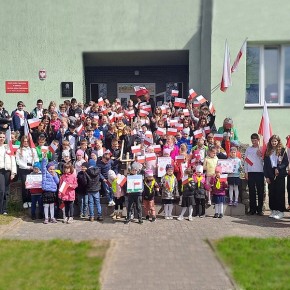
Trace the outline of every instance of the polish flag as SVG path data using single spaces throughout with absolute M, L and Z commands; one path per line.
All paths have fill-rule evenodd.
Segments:
M 137 153 L 141 153 L 141 145 L 136 145 L 138 146 L 133 146 L 132 145 L 131 150 L 133 154 Z
M 220 182 L 227 182 L 228 174 L 221 174 L 220 177 Z
M 189 94 L 188 98 L 189 100 L 193 100 L 197 95 L 197 93 L 192 89 L 189 90 Z
M 102 114 L 104 115 L 108 114 L 108 110 L 107 107 L 103 107 L 102 110 Z
M 49 148 L 48 146 L 41 146 L 41 152 L 44 153 L 48 153 L 46 152 L 50 149 Z
M 85 114 L 81 114 L 81 120 L 85 120 L 86 118 Z
M 140 109 L 139 114 L 139 116 L 144 117 L 146 117 L 149 113 L 149 112 L 142 109 Z
M 168 128 L 167 131 L 167 135 L 170 135 L 175 136 L 177 133 L 177 129 L 175 128 Z
M 174 125 L 176 126 L 175 127 L 178 131 L 182 131 L 183 129 L 183 124 L 181 123 L 182 124 L 178 123 Z
M 34 145 L 33 139 L 31 133 L 28 134 L 29 146 L 32 148 L 36 148 L 35 143 Z
M 134 86 L 134 90 L 137 97 L 140 97 L 150 92 L 144 87 L 140 86 Z
M 152 110 L 151 105 L 144 105 L 146 106 L 142 106 L 141 109 L 145 111 L 150 112 Z
M 246 156 L 245 161 L 245 162 L 251 166 L 253 165 L 253 163 L 248 156 L 247 158 Z
M 148 146 L 151 146 L 149 145 L 153 144 L 153 139 L 151 138 L 149 138 L 145 136 L 144 140 L 144 144 Z
M 118 119 L 123 119 L 124 115 L 124 113 L 118 113 L 120 114 L 115 114 L 115 118 Z
M 131 111 L 125 111 L 125 115 L 129 117 L 129 118 L 133 118 L 135 115 L 135 111 L 133 110 L 129 110 Z
M 211 103 L 210 101 L 209 110 L 212 115 L 215 111 L 215 109 L 212 102 Z
M 104 139 L 104 135 L 103 131 L 100 131 L 100 140 L 103 140 Z
M 82 123 L 80 126 L 76 128 L 76 131 L 78 135 L 82 135 L 81 134 L 84 129 L 84 127 Z
M 272 129 L 269 118 L 267 107 L 267 103 L 265 102 L 264 101 L 264 106 L 263 113 L 259 128 L 258 133 L 259 135 L 263 136 L 263 143 L 262 150 L 263 154 L 264 154 L 266 150 L 267 144 L 270 138 L 273 134 L 272 133 Z
M 183 112 L 184 116 L 189 116 L 190 114 L 188 109 L 183 109 Z
M 195 100 L 193 103 L 194 108 L 195 107 L 199 107 L 200 105 L 200 103 L 199 102 Z
M 205 129 L 204 130 L 205 134 L 209 134 L 211 131 L 210 127 L 208 126 L 203 128 Z
M 151 131 L 146 131 L 145 133 L 145 137 L 151 139 L 153 138 L 153 135 Z
M 160 107 L 162 114 L 166 114 L 167 108 L 164 106 L 160 106 Z
M 185 159 L 184 155 L 179 155 L 175 157 L 175 161 L 178 163 L 184 163 Z
M 246 38 L 239 51 L 234 62 L 234 63 L 231 68 L 231 73 L 235 72 L 237 69 L 241 58 L 244 53 L 245 55 L 247 40 L 247 38 Z
M 118 174 L 117 177 L 117 184 L 121 185 L 119 186 L 122 187 L 123 187 L 127 180 L 127 179 L 124 175 Z
M 153 149 L 154 147 L 154 152 L 156 153 L 161 152 L 161 145 L 152 145 Z
M 145 163 L 145 156 L 137 156 L 137 162 L 141 164 Z
M 65 194 L 69 186 L 69 184 L 64 181 L 60 187 L 59 190 L 59 192 Z
M 230 56 L 229 48 L 226 40 L 225 46 L 225 50 L 223 68 L 223 73 L 221 82 L 220 86 L 220 90 L 224 92 L 226 92 L 227 88 L 232 85 L 231 76 Z
M 174 105 L 176 107 L 185 108 L 186 106 L 186 99 L 180 98 L 175 98 Z
M 203 137 L 203 133 L 201 129 L 197 130 L 196 131 L 195 129 L 194 134 L 195 139 L 199 139 L 199 138 Z
M 99 121 L 99 116 L 98 115 L 94 115 L 93 117 L 94 121 L 98 121 L 97 122 Z
M 20 148 L 20 145 L 17 145 L 13 144 L 12 146 L 12 150 L 13 154 L 14 155 L 16 151 Z M 10 143 L 12 144 L 12 142 Z M 10 144 L 9 143 L 9 145 L 10 145 Z
M 27 120 L 30 128 L 32 129 L 33 128 L 38 127 L 41 121 L 41 120 L 37 118 L 35 118 Z
M 196 100 L 200 103 L 198 104 L 202 104 L 206 102 L 207 100 L 201 95 L 197 97 L 196 96 Z
M 139 103 L 135 104 L 139 106 L 139 108 L 140 108 L 147 105 L 147 102 L 141 102 L 138 104 Z M 138 108 L 138 107 L 137 106 L 137 108 Z
M 183 176 L 182 179 L 182 185 L 187 185 L 185 184 L 189 183 L 189 180 L 187 175 L 185 176 Z
M 104 105 L 104 101 L 102 97 L 98 99 L 98 104 L 99 106 L 103 106 Z
M 56 149 L 57 151 L 58 146 L 53 142 L 52 142 L 49 147 L 48 149 L 51 153 L 55 153 Z
M 171 96 L 176 97 L 179 95 L 179 91 L 177 90 L 172 90 L 171 95 Z
M 152 161 L 156 160 L 156 156 L 155 153 L 146 153 L 145 155 L 146 163 L 148 161 Z
M 285 138 L 287 139 L 286 147 L 290 149 L 290 137 Z
M 112 113 L 109 117 L 108 115 L 108 118 L 110 122 L 114 122 L 115 118 L 115 114 L 113 111 Z
M 166 128 L 159 128 L 158 126 L 156 133 L 157 135 L 162 136 L 166 135 Z
M 7 150 L 7 154 L 11 156 L 15 154 L 15 151 L 19 148 L 15 149 L 13 147 L 14 145 L 12 144 L 11 135 L 11 129 L 9 128 L 6 132 L 6 141 L 9 146 L 9 149 Z M 19 146 L 20 148 L 20 145 L 16 145 Z
M 174 120 L 170 120 L 169 124 L 171 124 L 169 125 L 174 127 L 178 122 L 178 120 L 172 119 Z
M 222 141 L 223 139 L 223 134 L 214 134 L 214 140 Z

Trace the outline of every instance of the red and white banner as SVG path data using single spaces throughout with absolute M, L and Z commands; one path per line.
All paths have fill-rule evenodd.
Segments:
M 210 101 L 209 110 L 212 115 L 215 111 L 215 109 L 212 102 L 211 103 Z
M 223 139 L 223 134 L 214 134 L 214 140 L 222 141 Z
M 84 129 L 84 127 L 82 123 L 80 126 L 76 128 L 76 131 L 78 135 L 82 135 L 81 134 Z
M 64 194 L 64 192 L 65 194 L 69 186 L 69 184 L 64 181 L 60 187 L 59 190 L 59 192 Z
M 140 86 L 134 86 L 134 90 L 137 97 L 140 97 L 150 92 L 144 87 Z
M 119 187 L 123 187 L 127 180 L 127 179 L 124 175 L 118 174 L 117 177 L 117 183 L 121 186 Z
M 183 109 L 183 112 L 184 116 L 190 116 L 189 110 L 187 109 Z
M 264 154 L 266 150 L 267 144 L 270 138 L 273 134 L 272 133 L 272 129 L 269 118 L 267 107 L 267 103 L 265 102 L 264 101 L 264 106 L 263 113 L 260 124 L 258 132 L 259 135 L 263 136 L 263 140 L 262 153 Z
M 203 133 L 201 129 L 197 130 L 196 131 L 195 129 L 194 134 L 195 139 L 198 139 L 203 137 Z
M 153 138 L 153 135 L 151 131 L 146 131 L 145 133 L 145 137 L 151 139 Z
M 231 73 L 235 72 L 237 69 L 241 58 L 244 53 L 245 55 L 246 48 L 247 38 L 246 38 L 239 51 L 233 64 L 231 68 Z
M 226 40 L 225 47 L 225 52 L 224 57 L 223 70 L 222 79 L 220 85 L 220 90 L 224 92 L 226 91 L 228 87 L 232 85 L 231 76 L 230 56 L 229 48 Z
M 33 128 L 38 127 L 41 122 L 41 120 L 37 118 L 32 118 L 34 119 L 29 119 L 27 120 L 30 128 L 32 129 Z
M 290 137 L 285 138 L 287 139 L 286 147 L 289 149 L 290 149 Z M 288 153 L 287 152 L 287 154 L 288 154 Z
M 185 159 L 185 156 L 183 155 L 179 155 L 175 157 L 175 161 L 178 163 L 184 163 Z
M 99 120 L 99 115 L 94 115 L 93 117 L 94 121 L 98 122 Z
M 145 163 L 145 156 L 137 156 L 137 162 L 141 164 Z
M 146 117 L 149 113 L 149 112 L 142 109 L 140 109 L 139 112 L 139 116 L 144 117 Z
M 170 123 L 169 121 L 170 126 L 174 127 L 178 122 L 178 120 L 172 119 L 171 118 Z
M 125 115 L 130 118 L 133 118 L 135 115 L 135 111 L 133 110 L 129 110 L 131 111 L 125 111 Z
M 167 110 L 168 109 L 164 106 L 160 106 L 160 107 L 162 114 L 166 114 Z
M 98 104 L 99 106 L 103 106 L 104 105 L 104 101 L 102 97 L 98 99 Z
M 153 138 L 149 138 L 145 136 L 144 140 L 144 144 L 148 146 L 151 146 L 149 145 L 153 144 Z
M 177 133 L 177 129 L 175 128 L 168 128 L 167 131 L 167 135 L 170 135 L 175 136 Z
M 227 182 L 227 180 L 228 174 L 221 174 L 220 177 L 220 182 Z
M 198 104 L 202 104 L 206 102 L 207 100 L 201 95 L 197 97 L 196 96 L 196 100 L 200 103 Z
M 103 115 L 107 115 L 108 114 L 108 110 L 107 107 L 103 107 L 102 109 L 102 113 Z
M 132 145 L 131 150 L 133 154 L 140 153 L 141 153 L 141 145 L 136 145 L 138 146 L 133 146 Z
M 199 107 L 200 105 L 200 103 L 198 101 L 194 100 L 193 105 L 195 107 Z
M 141 109 L 146 111 L 149 112 L 152 110 L 151 105 L 145 105 L 141 107 Z
M 100 140 L 103 140 L 104 139 L 104 135 L 103 131 L 100 131 Z
M 197 93 L 192 89 L 189 90 L 189 94 L 188 98 L 189 100 L 193 100 L 197 95 Z
M 156 156 L 155 153 L 146 153 L 145 155 L 146 163 L 148 161 L 152 161 L 156 160 Z
M 182 123 L 179 123 L 175 124 L 175 127 L 178 131 L 182 131 L 183 129 L 183 124 Z
M 180 98 L 175 98 L 174 105 L 174 106 L 182 108 L 186 108 L 186 99 Z
M 118 113 L 120 114 L 115 114 L 115 119 L 120 120 L 118 119 L 123 119 L 124 115 L 124 113 Z
M 108 118 L 111 123 L 115 121 L 115 114 L 113 111 L 112 114 L 108 116 Z
M 205 134 L 209 134 L 211 131 L 210 127 L 208 126 L 206 127 L 203 128 L 203 129 L 205 133 Z
M 161 145 L 152 145 L 153 149 L 154 147 L 154 152 L 156 153 L 161 152 Z
M 48 148 L 48 149 L 51 153 L 55 153 L 56 149 L 57 151 L 58 145 L 56 145 L 53 141 Z
M 156 133 L 157 135 L 161 136 L 165 136 L 166 134 L 166 128 L 159 128 L 158 126 Z
M 245 161 L 248 165 L 252 166 L 253 164 L 252 160 L 248 157 L 247 158 L 246 156 Z
M 179 93 L 179 91 L 177 90 L 172 90 L 171 95 L 171 96 L 176 97 L 178 97 Z
M 189 180 L 187 175 L 185 176 L 183 176 L 182 179 L 182 185 L 187 185 L 185 184 L 189 183 Z

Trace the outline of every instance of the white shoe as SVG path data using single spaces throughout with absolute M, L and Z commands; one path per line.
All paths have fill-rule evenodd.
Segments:
M 24 202 L 23 204 L 23 208 L 26 209 L 29 207 L 27 202 Z
M 114 206 L 115 206 L 115 202 L 113 200 L 109 202 L 108 206 L 111 206 L 109 207 Z
M 279 211 L 277 211 L 276 215 L 273 216 L 273 218 L 279 220 L 283 218 L 284 217 L 284 213 Z
M 28 202 L 28 207 L 31 208 L 32 203 L 30 202 Z
M 171 218 L 167 216 L 166 217 L 165 215 L 165 219 L 168 220 Z
M 184 218 L 183 216 L 178 216 L 177 220 L 181 221 L 185 219 Z
M 131 217 L 130 217 L 132 221 L 134 218 L 134 214 L 131 214 Z
M 189 221 L 193 221 L 193 217 L 191 216 L 189 216 L 188 219 Z
M 68 224 L 71 224 L 73 222 L 73 218 L 71 217 L 69 217 L 67 221 Z
M 169 219 L 172 220 L 173 220 L 173 216 L 169 216 Z
M 277 211 L 276 210 L 272 210 L 270 216 L 269 214 L 269 218 L 273 218 L 277 213 Z

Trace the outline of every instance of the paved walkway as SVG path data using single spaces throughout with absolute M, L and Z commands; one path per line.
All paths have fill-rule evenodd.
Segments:
M 79 240 L 95 239 L 112 240 L 112 246 L 109 250 L 102 275 L 103 290 L 119 289 L 117 290 L 145 289 L 176 290 L 180 289 L 185 290 L 204 289 L 209 290 L 236 289 L 234 285 L 222 266 L 216 258 L 214 253 L 205 239 L 214 240 L 225 236 L 286 237 L 290 237 L 290 213 L 286 213 L 284 220 L 276 221 L 267 217 L 252 216 L 232 217 L 227 216 L 222 219 L 215 219 L 208 217 L 203 219 L 195 218 L 192 222 L 184 221 L 158 219 L 156 223 L 146 222 L 142 225 L 136 223 L 124 224 L 118 221 L 114 223 L 108 219 L 103 223 L 83 221 L 79 220 L 70 225 L 60 223 L 45 225 L 27 220 L 16 222 L 12 228 L 0 231 L 0 236 L 4 238 L 19 239 L 51 239 L 55 238 Z

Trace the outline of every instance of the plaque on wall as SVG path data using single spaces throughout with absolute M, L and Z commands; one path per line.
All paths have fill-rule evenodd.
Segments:
M 73 97 L 73 82 L 61 82 L 61 97 L 64 97 L 69 98 Z

